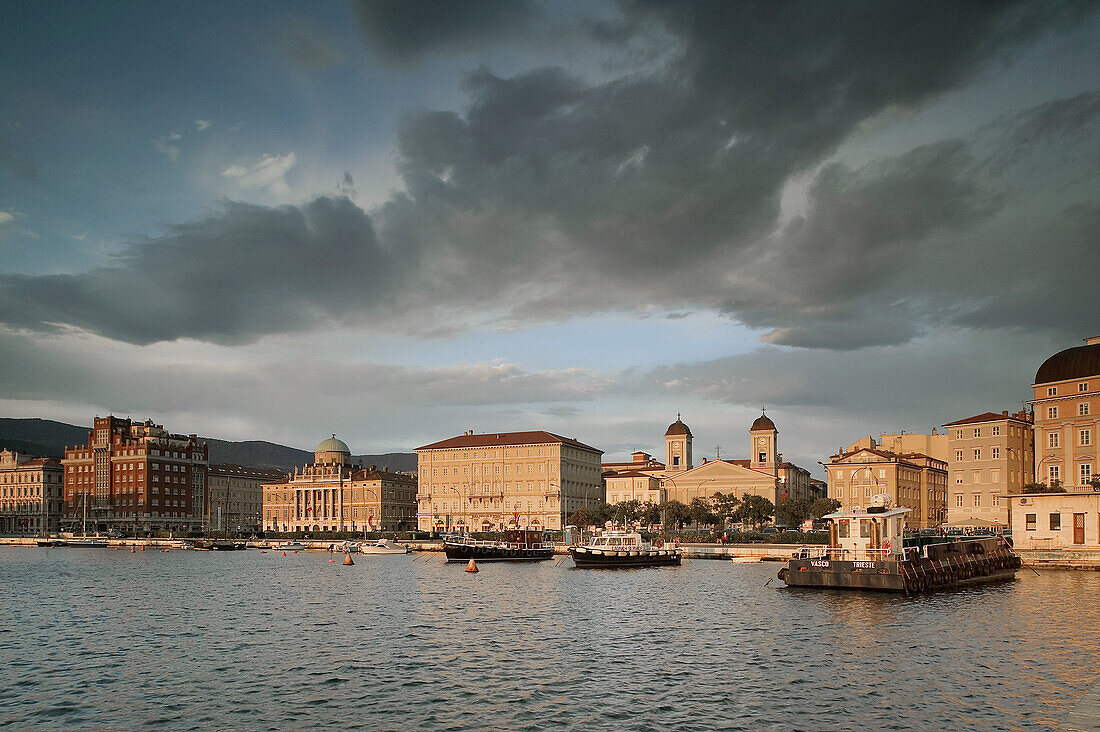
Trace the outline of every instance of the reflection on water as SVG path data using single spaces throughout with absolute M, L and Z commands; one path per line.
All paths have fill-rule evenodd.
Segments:
M 361 557 L 349 568 L 321 553 L 136 553 L 94 549 L 0 549 L 0 662 L 0 727 L 301 729 L 314 726 L 359 729 L 734 729 L 1047 729 L 1055 727 L 1100 675 L 1100 572 L 1020 572 L 1017 581 L 913 598 L 764 586 L 779 566 L 694 560 L 681 567 L 621 571 L 575 570 L 570 559 L 524 565 L 484 564 L 476 575 L 435 555 Z

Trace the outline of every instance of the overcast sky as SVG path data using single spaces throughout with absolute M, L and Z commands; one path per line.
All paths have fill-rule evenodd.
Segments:
M 264 439 L 309 449 L 334 431 L 358 453 L 401 451 L 461 433 L 545 429 L 598 446 L 613 460 L 639 448 L 663 457 L 663 433 L 679 412 L 694 432 L 696 458 L 747 455 L 747 427 L 765 405 L 780 430 L 780 451 L 807 468 L 863 435 L 930 428 L 984 411 L 1019 408 L 1043 359 L 1100 332 L 1100 6 L 1095 3 L 549 2 L 191 2 L 183 3 L 8 2 L 0 11 L 0 416 L 50 418 L 87 425 L 96 413 L 151 418 L 176 431 L 234 440 Z

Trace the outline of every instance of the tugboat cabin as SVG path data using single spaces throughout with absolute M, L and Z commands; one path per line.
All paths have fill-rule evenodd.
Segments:
M 903 541 L 906 515 L 911 510 L 906 508 L 892 508 L 871 506 L 865 511 L 855 510 L 832 513 L 822 517 L 829 520 L 830 538 L 828 552 L 829 558 L 841 560 L 895 560 L 904 552 Z

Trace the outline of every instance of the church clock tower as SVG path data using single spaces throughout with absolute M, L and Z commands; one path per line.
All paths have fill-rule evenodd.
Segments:
M 777 436 L 778 432 L 772 420 L 763 413 L 760 417 L 755 420 L 750 429 L 750 468 L 778 476 L 777 443 Z
M 692 434 L 690 430 L 680 419 L 679 413 L 676 421 L 670 425 L 666 431 L 666 470 L 670 471 L 677 470 L 687 470 L 692 468 Z

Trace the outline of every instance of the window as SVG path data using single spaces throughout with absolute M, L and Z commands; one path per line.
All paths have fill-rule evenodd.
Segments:
M 860 521 L 860 538 L 870 538 L 871 534 L 871 521 L 866 519 Z
M 981 437 L 981 430 L 980 428 L 976 428 L 975 430 L 974 428 L 974 437 L 977 438 Z
M 1058 448 L 1060 443 L 1059 442 L 1059 432 L 1049 432 L 1048 435 L 1048 448 Z
M 981 470 L 976 470 L 972 472 L 972 484 L 981 484 Z
M 1088 484 L 1092 477 L 1092 465 L 1089 463 L 1080 464 L 1080 484 L 1083 485 Z
M 1000 458 L 1000 447 L 992 447 L 991 450 L 991 458 L 995 460 Z
M 956 430 L 955 433 L 955 438 L 958 439 L 962 439 L 963 434 L 963 430 Z
M 1048 476 L 1050 484 L 1060 481 L 1060 466 L 1048 466 Z
M 864 490 L 865 498 L 870 498 L 872 495 L 872 490 L 871 486 L 865 486 Z
M 886 473 L 885 469 L 879 469 L 878 473 L 878 477 L 880 478 L 884 478 L 886 477 Z
M 1047 412 L 1048 419 L 1058 419 L 1058 407 L 1052 406 L 1053 407 L 1048 407 Z
M 972 496 L 972 507 L 981 507 L 981 493 L 973 493 Z
M 1057 394 L 1057 387 L 1048 387 L 1047 390 L 1047 396 L 1056 396 Z
M 849 520 L 841 520 L 838 525 L 838 538 L 849 538 Z
M 1082 382 L 1078 384 L 1078 391 L 1081 392 L 1087 392 L 1088 390 L 1088 382 Z
M 973 451 L 973 458 L 976 462 L 977 461 L 981 460 L 981 449 L 976 447 Z
M 992 496 L 992 500 L 991 502 L 993 507 L 998 507 L 999 505 L 999 498 L 996 494 Z
M 1091 444 L 1091 430 L 1087 429 L 1082 429 L 1084 430 L 1080 430 L 1079 437 L 1079 441 L 1081 446 L 1086 446 Z
M 1078 416 L 1085 416 L 1089 415 L 1089 402 L 1082 402 L 1078 404 Z
M 994 425 L 996 426 L 992 426 L 992 435 L 994 436 L 998 436 L 1001 434 L 999 425 Z
M 1000 470 L 996 468 L 990 470 L 990 482 L 995 484 L 1000 482 Z
M 956 450 L 955 453 L 955 461 L 960 463 L 963 459 L 963 450 Z
M 1050 513 L 1049 516 L 1049 527 L 1051 531 L 1059 531 L 1061 528 L 1061 517 L 1060 513 Z
M 955 506 L 959 508 L 963 508 L 963 494 L 955 494 Z
M 1036 531 L 1036 514 L 1025 514 L 1025 530 L 1030 531 Z

